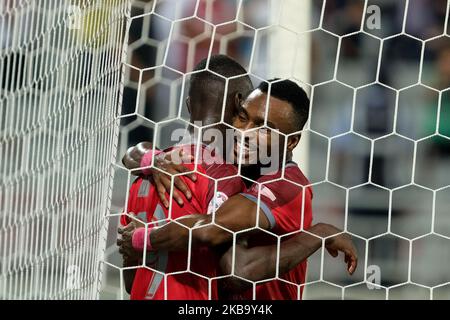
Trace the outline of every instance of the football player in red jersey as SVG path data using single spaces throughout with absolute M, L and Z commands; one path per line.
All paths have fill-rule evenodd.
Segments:
M 189 186 L 189 194 L 176 194 L 177 201 L 170 207 L 165 195 L 165 189 L 158 188 L 152 179 L 157 177 L 157 175 L 149 179 L 139 178 L 131 185 L 127 208 L 127 212 L 135 214 L 139 220 L 154 225 L 162 225 L 166 219 L 176 219 L 189 214 L 207 214 L 222 202 L 245 189 L 244 185 L 235 166 L 222 160 L 224 155 L 202 141 L 200 145 L 190 143 L 170 148 L 164 152 L 195 154 L 198 146 L 201 151 L 197 165 L 185 163 L 184 172 L 196 170 L 197 175 L 188 174 L 189 178 L 176 179 L 177 184 L 181 180 Z M 131 293 L 131 299 L 217 299 L 216 283 L 210 284 L 207 279 L 217 275 L 219 260 L 216 251 L 200 246 L 189 254 L 185 251 L 169 252 L 165 250 L 151 251 L 146 255 L 146 268 L 139 268 L 136 272 L 132 269 L 125 271 L 127 288 Z M 234 111 L 229 109 L 235 107 L 240 96 L 246 95 L 252 88 L 252 84 L 244 69 L 237 62 L 223 55 L 210 57 L 208 68 L 221 76 L 205 71 L 208 60 L 204 60 L 197 65 L 194 71 L 198 71 L 191 76 L 187 105 L 192 123 L 201 122 L 202 126 L 221 122 L 223 96 L 227 99 L 225 103 L 227 110 L 224 116 L 224 122 L 231 122 Z M 142 255 L 124 253 L 125 266 L 135 266 L 141 264 Z M 121 225 L 134 225 L 129 216 L 122 215 Z M 226 127 L 222 125 L 214 125 L 213 129 L 224 133 Z M 190 130 L 189 135 L 193 141 L 197 141 L 194 130 Z M 228 86 L 222 77 L 237 77 L 228 81 Z M 134 242 L 135 247 L 143 246 L 144 242 L 138 243 Z M 222 178 L 217 184 L 212 180 Z M 139 238 L 136 232 L 135 240 Z M 140 232 L 146 230 L 141 228 Z
M 257 182 L 247 191 L 229 198 L 216 212 L 214 222 L 212 216 L 186 216 L 179 219 L 177 223 L 170 223 L 160 228 L 152 229 L 147 240 L 152 250 L 185 250 L 190 237 L 188 229 L 180 226 L 179 222 L 190 227 L 194 226 L 199 227 L 192 230 L 192 245 L 214 247 L 232 240 L 232 235 L 217 224 L 231 231 L 238 231 L 258 227 L 279 235 L 290 233 L 301 230 L 306 230 L 321 237 L 328 237 L 340 231 L 331 226 L 322 224 L 311 227 L 312 218 L 311 207 L 312 191 L 306 178 L 296 164 L 291 161 L 293 151 L 301 136 L 292 134 L 301 130 L 308 117 L 309 102 L 303 90 L 291 81 L 280 81 L 272 84 L 271 95 L 268 97 L 268 86 L 263 83 L 247 98 L 243 106 L 239 108 L 233 125 L 245 133 L 265 124 L 265 108 L 267 98 L 270 106 L 267 121 L 270 130 L 258 131 L 256 138 L 257 145 L 266 144 L 266 150 L 274 144 L 278 146 L 285 146 L 283 136 L 272 132 L 274 129 L 289 136 L 286 143 L 286 162 L 279 162 L 278 169 L 271 173 L 258 177 L 261 167 L 261 162 L 256 166 L 246 166 L 243 173 Z M 281 243 L 281 248 L 279 264 L 280 278 L 292 283 L 304 284 L 306 271 L 306 258 L 321 246 L 322 241 L 308 234 L 302 233 Z M 266 279 L 268 274 L 274 274 L 275 265 L 273 258 L 273 250 L 264 234 L 260 233 L 249 238 L 247 247 L 239 247 L 240 252 L 248 251 L 247 257 L 254 257 L 254 253 L 266 249 L 265 259 L 249 259 L 243 264 L 242 269 L 234 272 L 246 274 L 244 269 L 253 270 L 252 275 L 265 277 L 252 280 Z M 256 287 L 256 298 L 265 299 L 292 299 L 299 298 L 297 288 L 280 281 L 269 281 Z M 345 253 L 349 273 L 354 273 L 357 261 L 356 252 L 348 236 L 341 235 L 327 240 L 325 244 L 330 253 L 335 256 L 339 250 Z M 252 156 L 248 142 L 244 146 L 244 165 Z M 129 227 L 124 234 L 128 242 L 136 231 Z M 279 153 L 270 155 L 283 160 L 284 152 L 283 148 L 278 148 Z M 229 254 L 224 256 L 222 266 L 229 266 Z M 239 295 L 243 298 L 251 298 L 251 293 Z M 255 265 L 254 261 L 261 262 Z
M 169 252 L 165 250 L 151 251 L 147 252 L 146 261 L 146 266 L 152 269 L 139 268 L 134 276 L 131 291 L 131 299 L 154 299 L 158 300 L 169 299 L 186 299 L 190 300 L 205 299 L 217 299 L 217 292 L 216 283 L 209 284 L 207 278 L 216 277 L 220 256 L 216 255 L 216 251 L 200 246 L 193 249 L 189 255 L 186 250 L 174 252 Z M 197 165 L 197 178 L 195 183 L 188 179 L 186 181 L 192 193 L 190 200 L 185 202 L 182 206 L 174 202 L 170 208 L 166 208 L 159 199 L 156 187 L 147 179 L 139 178 L 133 183 L 130 189 L 127 211 L 136 214 L 138 219 L 144 222 L 152 222 L 152 226 L 162 226 L 166 219 L 176 219 L 189 214 L 202 214 L 211 213 L 211 208 L 215 200 L 213 197 L 215 188 L 214 181 L 207 176 L 220 177 L 236 175 L 237 169 L 231 165 L 218 165 L 212 167 L 204 163 Z M 240 177 L 232 177 L 218 183 L 216 191 L 225 199 L 242 191 L 245 187 Z M 136 232 L 134 246 L 142 250 L 144 246 L 144 237 L 140 242 Z M 132 220 L 126 215 L 122 215 L 121 225 L 128 225 Z M 191 145 L 185 145 L 181 149 L 196 149 Z M 185 164 L 188 169 L 193 170 L 194 164 Z M 145 229 L 141 228 L 137 230 L 145 235 Z M 185 272 L 190 262 L 190 272 Z M 165 281 L 164 277 L 165 273 L 169 273 Z M 206 147 L 202 146 L 202 152 L 205 152 Z M 192 150 L 185 150 L 185 152 L 192 152 Z

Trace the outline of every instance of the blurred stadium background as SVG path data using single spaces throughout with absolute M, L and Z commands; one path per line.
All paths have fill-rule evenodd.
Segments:
M 296 157 L 314 187 L 313 209 L 314 221 L 331 223 L 354 234 L 360 257 L 359 268 L 353 277 L 347 275 L 342 261 L 317 253 L 310 260 L 304 299 L 450 299 L 450 187 L 450 113 L 450 46 L 448 18 L 449 4 L 447 0 L 333 0 L 287 1 L 267 0 L 187 0 L 145 1 L 131 0 L 130 25 L 126 36 L 127 48 L 120 126 L 114 167 L 109 223 L 107 232 L 104 270 L 99 289 L 101 299 L 128 298 L 127 294 L 120 288 L 120 271 L 121 259 L 115 244 L 119 213 L 125 205 L 130 176 L 119 161 L 127 148 L 143 140 L 153 140 L 160 149 L 172 144 L 168 137 L 174 128 L 183 127 L 186 123 L 175 118 L 188 119 L 181 88 L 189 77 L 184 77 L 209 51 L 226 54 L 240 62 L 252 75 L 254 83 L 277 76 L 297 80 L 312 98 L 311 117 L 302 139 L 302 146 Z M 371 15 L 365 11 L 371 4 L 381 8 L 381 28 L 369 29 L 366 21 Z M 371 287 L 362 282 L 370 276 L 374 266 L 380 271 L 380 286 Z M 14 159 L 6 157 L 1 162 Z

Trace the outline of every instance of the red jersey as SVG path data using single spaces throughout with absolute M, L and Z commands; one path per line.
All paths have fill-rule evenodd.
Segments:
M 153 270 L 145 268 L 139 268 L 136 272 L 132 288 L 131 299 L 178 300 L 217 299 L 217 289 L 215 281 L 211 281 L 211 286 L 207 278 L 218 277 L 218 258 L 210 248 L 200 247 L 192 250 L 190 260 L 187 252 L 177 252 L 155 251 L 147 252 L 146 265 Z M 137 178 L 130 188 L 127 212 L 132 212 L 145 222 L 156 222 L 156 226 L 166 223 L 168 219 L 176 219 L 182 216 L 193 214 L 206 214 L 219 207 L 227 198 L 244 190 L 245 186 L 241 179 L 237 174 L 237 169 L 231 164 L 206 163 L 202 161 L 197 167 L 197 180 L 194 184 L 189 178 L 181 177 L 191 190 L 192 196 L 190 202 L 180 193 L 185 204 L 181 207 L 173 200 L 171 213 L 160 203 L 158 195 L 154 186 L 149 179 Z M 215 193 L 215 181 L 209 178 L 222 178 L 230 176 L 230 179 L 220 180 L 217 184 L 217 192 Z M 129 224 L 129 218 L 124 214 L 120 222 L 124 225 Z M 195 166 L 194 164 L 184 164 L 188 169 L 193 170 Z M 192 150 L 196 146 L 190 145 L 182 147 Z M 207 146 L 202 146 L 202 154 L 207 150 Z M 189 268 L 193 273 L 187 271 L 189 259 L 191 263 Z
M 307 229 L 311 226 L 312 220 L 312 189 L 308 180 L 303 174 L 298 166 L 293 162 L 288 162 L 285 167 L 285 175 L 283 180 L 279 180 L 272 182 L 267 182 L 281 177 L 281 171 L 271 175 L 265 175 L 259 178 L 256 182 L 261 183 L 261 189 L 260 206 L 270 223 L 271 229 L 270 231 L 278 235 L 282 235 L 300 230 L 300 228 Z M 279 280 L 273 280 L 256 286 L 256 294 L 255 298 L 259 300 L 279 300 L 298 299 L 298 287 Z M 295 284 L 303 284 L 305 281 L 307 264 L 306 260 L 284 275 L 280 275 L 280 278 Z M 249 239 L 249 246 L 257 246 L 273 244 L 273 237 L 266 236 L 262 234 Z M 254 184 L 250 189 L 241 195 L 257 203 L 258 199 L 259 188 L 258 184 Z M 234 298 L 253 299 L 253 290 L 250 290 Z

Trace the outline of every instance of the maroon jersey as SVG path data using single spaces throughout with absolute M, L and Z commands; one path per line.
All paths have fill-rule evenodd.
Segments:
M 256 181 L 261 184 L 260 195 L 260 206 L 270 223 L 270 231 L 278 235 L 282 235 L 303 229 L 309 229 L 312 222 L 312 189 L 308 180 L 303 174 L 298 166 L 293 162 L 288 162 L 285 167 L 285 174 L 284 179 L 271 182 L 267 182 L 281 177 L 281 171 L 270 175 L 264 175 Z M 256 299 L 260 299 L 265 300 L 270 299 L 275 300 L 294 299 L 298 299 L 298 287 L 279 280 L 275 280 L 260 284 L 256 288 Z M 289 272 L 279 277 L 294 284 L 301 284 L 305 282 L 307 264 L 306 260 Z M 269 239 L 262 234 L 250 239 L 249 246 L 255 246 L 274 244 Z M 254 184 L 250 189 L 241 195 L 257 203 L 259 188 L 258 184 Z M 253 299 L 253 290 L 249 290 L 243 294 L 234 297 L 240 299 Z

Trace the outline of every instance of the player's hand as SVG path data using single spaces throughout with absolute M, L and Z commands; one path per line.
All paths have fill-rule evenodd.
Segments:
M 132 237 L 134 230 L 145 225 L 141 223 L 133 220 L 127 226 L 123 227 L 119 227 L 118 232 L 121 237 L 117 239 L 117 244 L 119 247 L 119 253 L 123 255 L 125 260 L 130 261 L 136 261 L 142 257 L 142 252 L 137 251 L 133 248 L 132 243 Z
M 143 175 L 142 171 L 137 169 L 141 166 L 140 165 L 141 161 L 145 153 L 152 149 L 152 142 L 142 142 L 134 146 L 129 148 L 123 157 L 122 160 L 123 165 L 128 169 L 133 170 L 130 172 L 134 175 Z
M 337 257 L 339 252 L 343 252 L 345 256 L 345 263 L 347 263 L 347 270 L 350 275 L 354 273 L 357 267 L 358 260 L 357 251 L 352 240 L 350 235 L 345 233 L 340 234 L 336 235 L 325 240 L 325 247 L 332 257 Z
M 166 191 L 169 195 L 171 192 L 171 181 L 172 175 L 189 172 L 189 170 L 182 164 L 192 162 L 194 158 L 192 155 L 186 155 L 181 149 L 176 149 L 172 151 L 155 157 L 154 166 L 158 168 L 150 168 L 151 174 L 159 197 L 164 206 L 167 208 L 169 207 L 169 202 L 166 196 Z M 130 169 L 133 175 L 143 175 L 144 173 L 139 169 L 142 159 L 147 152 L 153 149 L 151 142 L 142 142 L 134 146 L 129 148 L 121 161 L 127 169 Z M 181 206 L 185 203 L 179 192 L 182 192 L 189 201 L 192 197 L 191 191 L 185 182 L 178 176 L 174 176 L 174 189 L 172 193 L 172 196 L 177 203 Z M 186 176 L 195 182 L 197 178 L 195 174 L 196 173 L 186 174 Z
M 180 176 L 174 176 L 175 175 L 191 171 L 183 165 L 186 163 L 192 163 L 194 156 L 185 154 L 183 150 L 175 149 L 173 151 L 166 153 L 162 156 L 157 156 L 154 163 L 158 169 L 151 168 L 154 183 L 159 197 L 164 206 L 168 209 L 169 203 L 165 193 L 171 194 L 171 181 L 173 175 L 174 182 L 174 186 L 172 196 L 181 207 L 184 203 L 183 199 L 179 193 L 182 192 L 189 201 L 193 197 L 190 189 Z M 191 173 L 184 175 L 194 182 L 198 179 L 195 173 Z

